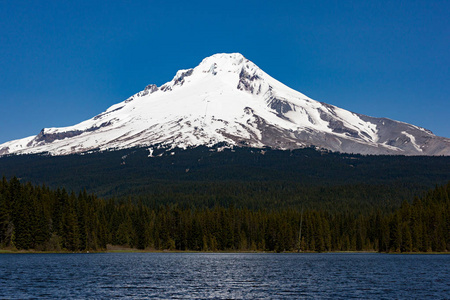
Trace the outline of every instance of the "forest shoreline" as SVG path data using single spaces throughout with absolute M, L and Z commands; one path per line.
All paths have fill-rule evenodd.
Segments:
M 26 250 L 0 249 L 0 255 L 3 254 L 87 254 L 110 253 L 171 253 L 178 254 L 182 253 L 186 254 L 190 253 L 197 254 L 386 254 L 399 255 L 397 254 L 415 255 L 419 254 L 424 255 L 430 254 L 435 255 L 450 255 L 450 252 L 382 252 L 366 250 L 368 251 L 326 251 L 322 252 L 312 251 L 282 251 L 284 252 L 251 250 L 245 251 L 210 251 L 166 250 L 145 249 L 125 248 L 120 249 L 98 250 L 76 251 L 68 251 L 64 250 L 56 251 L 42 251 L 30 249 Z
M 383 211 L 379 208 L 360 213 L 349 209 L 335 211 L 308 209 L 253 210 L 245 207 L 228 206 L 198 207 L 185 207 L 174 204 L 156 207 L 142 202 L 105 200 L 81 191 L 78 195 L 60 189 L 53 191 L 46 187 L 33 186 L 29 183 L 23 184 L 15 177 L 9 181 L 4 178 L 0 183 L 0 249 L 7 251 L 56 252 L 76 253 L 113 251 L 118 252 L 134 252 L 138 249 L 147 252 L 167 252 L 171 251 L 188 252 L 245 252 L 294 253 L 301 249 L 307 252 L 326 253 L 364 251 L 387 253 L 415 253 L 450 252 L 449 222 L 450 218 L 450 182 L 444 186 L 438 186 L 420 198 L 415 197 L 411 202 L 404 200 L 399 207 L 391 211 Z

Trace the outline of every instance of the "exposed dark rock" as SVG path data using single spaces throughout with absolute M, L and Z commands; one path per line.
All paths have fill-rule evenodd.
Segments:
M 45 134 L 45 129 L 42 129 L 40 133 L 38 134 L 34 140 L 34 142 L 41 142 L 50 143 L 56 140 L 63 140 L 61 139 L 77 136 L 83 133 L 83 131 L 79 130 L 68 131 L 64 132 L 50 133 Z
M 363 131 L 359 132 L 366 137 L 370 139 L 372 139 L 372 138 L 367 132 Z
M 193 69 L 190 69 L 186 71 L 181 73 L 180 76 L 174 79 L 174 85 L 183 85 L 185 81 L 185 77 L 191 76 L 193 73 Z
M 132 96 L 123 102 L 128 103 L 134 100 L 134 96 Z
M 242 68 L 240 73 L 239 76 L 240 79 L 246 79 L 250 81 L 253 81 L 259 79 L 261 78 L 255 73 L 256 74 L 251 74 L 247 72 L 244 68 Z
M 249 107 L 245 107 L 244 110 L 245 114 L 250 115 L 250 114 L 254 114 L 254 113 L 253 109 Z
M 11 148 L 7 147 L 3 147 L 5 148 L 1 148 L 0 151 L 0 156 L 4 155 L 9 154 L 9 149 Z
M 343 122 L 334 118 L 334 116 L 320 109 L 319 110 L 321 119 L 329 123 L 328 126 L 335 133 L 343 133 L 347 135 L 356 138 L 360 137 L 359 136 L 358 131 L 349 128 L 345 126 Z M 334 110 L 329 110 L 329 111 L 334 113 Z
M 151 85 L 147 85 L 144 90 L 140 93 L 139 92 L 139 96 L 145 96 L 154 92 L 158 90 L 158 87 L 154 84 L 149 84 Z
M 237 87 L 239 90 L 243 90 L 248 91 L 253 94 L 255 88 L 254 84 L 251 83 L 254 81 L 260 79 L 260 77 L 256 74 L 251 74 L 247 72 L 243 67 L 239 75 L 239 82 Z M 258 91 L 260 92 L 261 89 L 259 85 Z
M 217 65 L 215 62 L 210 68 L 208 72 L 214 75 L 214 76 L 217 75 L 217 72 L 215 71 L 217 67 Z
M 269 107 L 277 112 L 278 115 L 283 116 L 283 114 L 293 110 L 295 110 L 295 108 L 292 103 L 289 102 L 283 99 L 276 98 L 274 97 L 270 97 L 268 103 Z
M 359 137 L 358 132 L 358 131 L 351 129 L 345 126 L 344 125 L 342 121 L 333 119 L 329 121 L 329 123 L 328 127 L 332 129 L 333 132 L 338 133 L 343 133 L 347 135 L 355 138 Z
M 327 108 L 328 112 L 329 113 L 334 116 L 338 116 L 337 115 L 334 109 L 335 109 L 335 107 L 331 105 L 326 103 L 320 102 L 323 106 Z M 322 113 L 324 111 L 320 109 L 319 109 Z
M 164 85 L 162 86 L 161 86 L 160 90 L 164 92 L 169 91 L 173 90 L 172 89 L 172 87 L 168 85 Z
M 325 121 L 328 122 L 329 122 L 334 118 L 331 115 L 319 108 L 318 110 L 320 114 L 320 118 Z
M 122 109 L 125 106 L 122 106 L 118 108 L 111 111 L 108 111 L 98 115 L 94 117 L 94 120 L 97 120 L 111 113 Z
M 62 132 L 50 133 L 45 133 L 45 129 L 42 129 L 40 133 L 36 136 L 34 140 L 27 145 L 30 146 L 32 142 L 37 142 L 37 143 L 41 142 L 50 143 L 56 140 L 62 140 L 62 139 L 74 137 L 80 135 L 85 132 L 91 132 L 107 126 L 111 125 L 111 122 L 105 122 L 98 126 L 94 126 L 83 131 L 81 130 L 75 130 Z

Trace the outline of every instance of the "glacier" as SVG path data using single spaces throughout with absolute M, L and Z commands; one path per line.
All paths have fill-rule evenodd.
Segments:
M 450 155 L 450 139 L 436 136 L 430 131 L 417 126 L 385 118 L 377 118 L 356 113 L 328 104 L 314 100 L 274 79 L 240 53 L 221 53 L 205 58 L 196 68 L 179 70 L 172 80 L 159 87 L 151 83 L 141 91 L 92 118 L 72 126 L 56 128 L 44 128 L 37 135 L 0 144 L 0 155 L 42 153 L 54 155 L 64 155 L 92 151 L 144 147 L 190 148 L 202 145 L 211 146 L 221 143 L 230 147 L 238 146 L 259 148 L 290 149 L 313 147 L 347 153 L 395 155 Z

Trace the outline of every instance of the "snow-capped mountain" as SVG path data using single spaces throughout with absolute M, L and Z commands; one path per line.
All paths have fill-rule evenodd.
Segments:
M 217 54 L 204 59 L 196 68 L 178 71 L 173 79 L 162 86 L 148 85 L 144 90 L 113 106 L 97 116 L 73 126 L 58 128 L 44 128 L 38 135 L 0 144 L 0 155 L 49 152 L 55 156 L 94 150 L 119 149 L 141 146 L 149 147 L 150 151 L 154 145 L 185 148 L 201 145 L 212 146 L 220 142 L 230 146 L 268 147 L 282 149 L 291 149 L 314 146 L 340 152 L 370 154 L 435 155 L 450 155 L 450 139 L 436 136 L 430 131 L 413 125 L 384 118 L 376 118 L 355 113 L 324 103 L 316 101 L 284 85 L 267 74 L 240 54 Z

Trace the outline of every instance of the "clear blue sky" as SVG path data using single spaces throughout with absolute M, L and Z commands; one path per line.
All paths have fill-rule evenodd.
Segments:
M 209 1 L 0 1 L 0 143 L 37 134 L 42 128 L 72 125 L 98 114 L 111 105 L 122 101 L 151 83 L 160 85 L 172 79 L 178 69 L 194 67 L 205 57 L 222 52 L 240 52 L 273 77 L 312 98 L 356 112 L 377 117 L 386 117 L 410 123 L 430 129 L 437 135 L 450 137 L 450 1 L 427 0 L 421 1 Z

